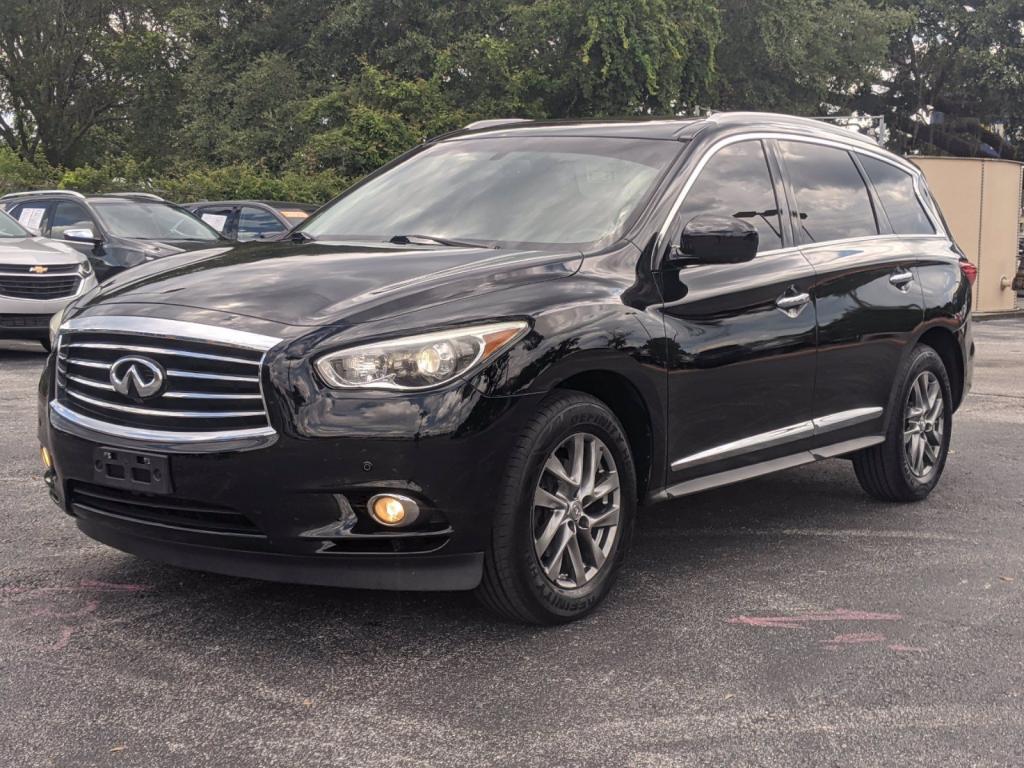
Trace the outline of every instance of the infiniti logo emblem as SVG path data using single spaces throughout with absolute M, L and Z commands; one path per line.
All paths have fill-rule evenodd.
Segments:
M 115 391 L 124 396 L 137 400 L 142 400 L 153 396 L 161 390 L 165 382 L 166 374 L 161 365 L 149 358 L 129 356 L 121 358 L 114 362 L 110 369 L 109 379 Z

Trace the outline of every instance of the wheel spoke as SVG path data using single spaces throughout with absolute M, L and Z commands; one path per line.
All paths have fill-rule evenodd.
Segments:
M 573 437 L 572 450 L 572 460 L 571 481 L 574 487 L 578 488 L 582 485 L 584 472 L 585 435 L 581 434 L 577 434 Z
M 606 557 L 603 551 L 589 531 L 583 531 L 582 536 L 591 560 L 594 567 L 599 569 L 604 564 Z
M 595 441 L 587 439 L 586 444 L 586 452 L 584 464 L 583 482 L 580 486 L 579 493 L 580 498 L 585 500 L 591 496 L 594 490 L 597 480 L 597 476 L 600 460 L 599 449 Z
M 938 459 L 939 449 L 938 445 L 926 441 L 924 445 L 924 455 L 927 460 L 928 465 L 934 466 Z
M 545 470 L 561 481 L 570 485 L 574 485 L 573 481 L 569 474 L 560 460 L 554 455 L 550 455 L 545 464 Z
M 619 508 L 617 504 L 610 507 L 599 514 L 595 515 L 587 515 L 590 524 L 590 528 L 593 529 L 618 525 L 619 521 Z
M 560 537 L 549 565 L 545 568 L 545 572 L 549 579 L 555 581 L 560 577 L 562 563 L 566 550 L 569 545 L 570 541 L 574 538 L 571 532 L 566 528 L 562 526 Z
M 564 524 L 564 513 L 554 510 L 551 515 L 541 534 L 537 539 L 535 543 L 535 547 L 538 558 L 541 558 L 551 544 L 559 530 Z
M 619 482 L 617 473 L 611 473 L 594 488 L 587 503 L 594 503 L 602 500 L 615 491 L 619 489 Z
M 565 499 L 538 486 L 535 493 L 534 504 L 537 506 L 556 510 L 565 507 L 567 503 Z
M 578 536 L 576 535 L 571 535 L 567 548 L 570 562 L 573 572 L 576 586 L 581 586 L 587 581 L 586 570 L 582 557 Z

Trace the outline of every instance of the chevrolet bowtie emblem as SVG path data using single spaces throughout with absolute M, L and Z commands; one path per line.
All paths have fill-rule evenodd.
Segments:
M 37 274 L 43 274 L 48 272 L 48 267 L 40 265 L 35 265 L 28 270 L 31 272 Z

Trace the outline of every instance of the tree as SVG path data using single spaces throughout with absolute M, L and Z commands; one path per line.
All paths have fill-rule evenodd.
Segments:
M 1010 142 L 1024 139 L 1024 70 L 1024 4 L 1016 0 L 976 0 L 968 4 L 949 3 L 942 0 L 876 0 L 903 10 L 903 21 L 890 37 L 889 65 L 873 88 L 865 88 L 856 106 L 886 113 L 894 127 L 892 148 L 903 153 L 938 150 L 962 155 L 989 154 L 1024 157 Z M 1006 124 L 1009 141 L 982 126 L 997 122 Z M 928 119 L 936 112 L 942 113 L 942 121 Z
M 171 41 L 154 7 L 141 0 L 5 0 L 0 9 L 0 138 L 24 159 L 33 159 L 40 150 L 51 165 L 69 165 L 79 161 L 85 137 L 98 128 L 115 131 L 126 124 L 130 110 L 155 82 L 162 82 L 171 60 Z
M 727 31 L 718 50 L 713 104 L 716 108 L 784 112 L 803 115 L 821 115 L 844 110 L 859 85 L 878 80 L 885 65 L 890 35 L 904 18 L 903 14 L 891 11 L 882 4 L 875 8 L 865 0 L 719 0 L 723 28 Z

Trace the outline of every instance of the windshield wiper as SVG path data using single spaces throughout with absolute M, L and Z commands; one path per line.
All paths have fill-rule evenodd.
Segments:
M 478 241 L 462 239 L 454 239 L 428 235 L 414 234 L 392 236 L 387 242 L 404 245 L 411 244 L 437 244 L 452 247 L 494 248 L 495 246 L 489 244 L 483 241 Z

